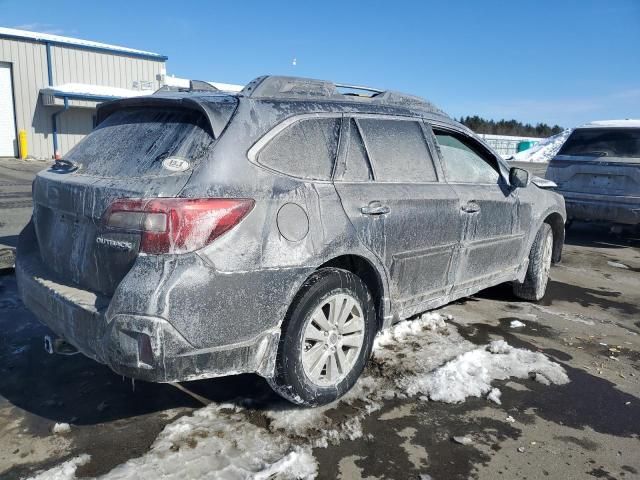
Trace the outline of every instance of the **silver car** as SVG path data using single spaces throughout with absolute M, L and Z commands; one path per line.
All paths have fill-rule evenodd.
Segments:
M 559 185 L 557 191 L 565 197 L 568 220 L 583 220 L 605 222 L 615 224 L 640 225 L 640 119 L 592 122 L 574 130 L 556 155 L 550 162 L 545 176 Z
M 395 92 L 348 87 L 317 80 L 270 76 L 257 78 L 236 95 L 207 91 L 159 92 L 151 96 L 105 103 L 98 110 L 98 127 L 50 169 L 39 173 L 33 185 L 34 216 L 20 236 L 15 266 L 22 301 L 59 337 L 49 343 L 50 351 L 69 346 L 127 376 L 158 382 L 180 381 L 251 372 L 265 376 L 278 393 L 297 404 L 318 405 L 336 400 L 353 386 L 370 356 L 375 335 L 393 323 L 503 282 L 513 282 L 516 295 L 534 301 L 544 296 L 550 264 L 560 259 L 564 238 L 564 200 L 523 169 L 509 168 L 498 155 L 469 130 L 423 99 Z

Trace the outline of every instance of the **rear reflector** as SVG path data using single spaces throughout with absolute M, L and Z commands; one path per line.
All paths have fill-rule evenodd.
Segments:
M 205 198 L 201 199 L 166 198 L 156 198 L 152 199 L 120 199 L 111 204 L 103 216 L 103 221 L 106 228 L 110 230 L 133 232 L 139 232 L 141 235 L 140 252 L 153 254 L 172 253 L 184 253 L 197 250 L 210 243 L 240 222 L 254 206 L 254 200 L 246 199 Z

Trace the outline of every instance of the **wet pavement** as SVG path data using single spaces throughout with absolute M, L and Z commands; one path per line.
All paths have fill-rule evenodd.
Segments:
M 363 436 L 312 450 L 319 465 L 319 479 L 383 478 L 404 479 L 428 475 L 433 479 L 538 479 L 542 478 L 583 479 L 587 478 L 626 479 L 640 478 L 640 240 L 632 236 L 612 236 L 606 230 L 578 224 L 568 234 L 563 263 L 553 269 L 547 296 L 537 304 L 516 300 L 508 286 L 499 286 L 441 308 L 464 338 L 480 346 L 501 337 L 514 346 L 544 353 L 565 368 L 571 381 L 564 385 L 543 385 L 532 380 L 505 380 L 492 383 L 502 391 L 501 406 L 478 397 L 455 405 L 416 398 L 393 398 L 362 420 Z M 83 453 L 91 454 L 91 461 L 77 471 L 79 477 L 104 474 L 116 466 L 147 451 L 164 426 L 210 402 L 230 402 L 243 397 L 257 399 L 246 420 L 262 426 L 266 419 L 259 411 L 283 405 L 260 377 L 250 375 L 187 383 L 178 386 L 132 382 L 112 373 L 109 369 L 81 356 L 50 356 L 43 350 L 42 339 L 48 331 L 19 303 L 12 270 L 2 270 L 0 280 L 0 479 L 18 479 Z M 0 182 L 1 243 L 14 242 L 10 229 L 24 219 L 24 211 L 5 216 L 4 193 L 16 193 L 30 183 L 29 174 L 8 172 L 22 182 L 20 188 Z M 355 413 L 344 407 L 326 413 L 337 423 Z M 56 422 L 70 423 L 71 432 L 61 435 L 51 433 Z M 452 437 L 468 435 L 473 441 L 468 446 L 454 443 Z M 512 320 L 523 322 L 523 327 L 511 328 Z
M 35 174 L 40 170 L 48 166 L 47 162 L 28 160 L 19 160 L 11 158 L 0 158 L 0 268 L 4 268 L 12 265 L 14 256 L 13 251 L 17 241 L 17 235 L 31 215 L 32 204 L 31 199 L 31 183 Z

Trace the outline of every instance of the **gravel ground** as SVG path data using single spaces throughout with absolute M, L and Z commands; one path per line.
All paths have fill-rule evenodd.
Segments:
M 495 339 L 504 339 L 511 345 L 543 353 L 564 367 L 571 381 L 564 385 L 543 385 L 530 379 L 493 382 L 502 392 L 501 405 L 476 397 L 455 405 L 411 397 L 385 400 L 380 409 L 362 418 L 362 436 L 311 450 L 318 464 L 318 479 L 417 478 L 426 474 L 433 479 L 537 479 L 542 478 L 581 479 L 590 478 L 621 479 L 640 478 L 640 314 L 640 242 L 637 238 L 612 236 L 606 230 L 578 224 L 569 231 L 563 262 L 553 269 L 547 296 L 537 304 L 517 300 L 506 286 L 499 286 L 440 309 L 464 338 L 481 346 Z M 259 399 L 249 408 L 247 419 L 262 429 L 266 412 L 283 408 L 283 404 L 260 377 L 248 375 L 174 385 L 133 382 L 82 356 L 50 356 L 42 350 L 42 337 L 48 332 L 18 301 L 13 271 L 5 268 L 0 278 L 0 479 L 19 479 L 81 454 L 91 454 L 91 461 L 77 470 L 78 477 L 102 475 L 127 460 L 145 454 L 165 425 L 202 408 L 203 404 L 233 402 L 242 397 Z M 43 163 L 0 160 L 0 244 L 15 245 L 15 235 L 29 215 L 28 198 L 30 179 Z M 325 413 L 336 425 L 354 414 L 353 408 L 333 408 Z M 70 423 L 70 432 L 52 434 L 55 423 Z M 451 441 L 453 436 L 467 436 L 471 443 L 464 445 Z M 513 319 L 525 325 L 511 329 Z

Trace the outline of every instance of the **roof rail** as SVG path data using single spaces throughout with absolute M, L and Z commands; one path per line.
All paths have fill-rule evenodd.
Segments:
M 370 87 L 345 84 L 336 84 L 330 81 L 288 76 L 262 76 L 254 79 L 245 86 L 240 95 L 251 98 L 272 99 L 281 98 L 315 100 L 321 98 L 334 100 L 365 101 L 378 104 L 393 105 L 429 111 L 429 112 L 447 116 L 444 112 L 430 102 L 420 97 L 393 91 L 385 91 Z M 359 90 L 373 93 L 365 96 L 340 93 L 339 89 Z
M 247 97 L 256 98 L 311 97 L 329 97 L 340 94 L 332 82 L 307 78 L 280 76 L 260 76 L 248 83 L 240 93 Z

